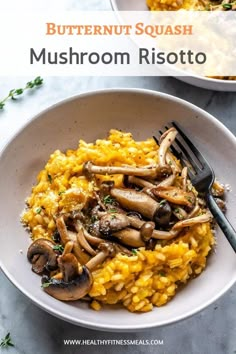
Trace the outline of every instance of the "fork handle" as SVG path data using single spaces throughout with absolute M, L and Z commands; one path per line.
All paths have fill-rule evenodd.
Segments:
M 217 204 L 214 198 L 211 193 L 208 193 L 206 197 L 208 206 L 216 221 L 219 226 L 231 245 L 235 252 L 236 252 L 236 232 L 222 211 Z

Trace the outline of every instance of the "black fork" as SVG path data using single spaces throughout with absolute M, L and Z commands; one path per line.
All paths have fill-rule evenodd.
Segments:
M 203 195 L 207 203 L 209 209 L 234 250 L 236 253 L 236 232 L 217 204 L 212 194 L 211 190 L 215 177 L 214 172 L 211 167 L 207 161 L 195 146 L 191 140 L 189 139 L 180 125 L 175 122 L 171 122 L 171 124 L 166 125 L 163 131 L 159 131 L 160 134 L 163 134 L 165 130 L 167 130 L 172 127 L 173 127 L 178 131 L 178 135 L 174 143 L 170 148 L 174 155 L 181 161 L 182 165 L 188 167 L 188 174 L 191 181 L 196 190 Z M 158 144 L 158 140 L 154 137 L 155 140 Z

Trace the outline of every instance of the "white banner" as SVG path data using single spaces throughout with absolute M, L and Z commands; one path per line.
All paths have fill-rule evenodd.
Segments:
M 236 76 L 236 28 L 235 23 L 236 11 L 216 12 L 205 11 L 197 12 L 184 11 L 166 12 L 124 12 L 116 13 L 108 11 L 88 12 L 79 12 L 47 13 L 26 13 L 20 15 L 16 13 L 0 13 L 1 48 L 0 59 L 0 75 L 49 75 L 62 76 L 66 75 L 121 76 L 150 76 L 173 75 L 182 76 L 186 75 L 215 76 Z

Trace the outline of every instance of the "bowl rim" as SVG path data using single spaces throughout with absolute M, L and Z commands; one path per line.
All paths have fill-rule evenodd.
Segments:
M 204 77 L 196 75 L 181 75 L 181 77 L 190 77 L 194 79 L 201 80 L 205 81 L 203 82 L 208 82 L 214 84 L 218 84 L 218 85 L 222 84 L 223 85 L 228 85 L 229 88 L 230 86 L 235 88 L 236 86 L 236 80 L 214 79 L 216 78 L 214 78 Z M 113 11 L 116 12 L 120 12 L 122 11 L 118 9 L 117 4 L 117 0 L 110 0 L 110 4 Z M 180 77 L 176 75 L 172 76 L 172 75 L 169 77 L 173 77 L 177 78 Z M 175 71 L 183 71 L 178 69 Z
M 8 270 L 0 259 L 0 268 L 11 283 L 24 295 L 37 306 L 54 316 L 78 326 L 82 326 L 88 328 L 102 331 L 119 332 L 130 331 L 128 332 L 141 331 L 147 329 L 160 327 L 172 324 L 188 318 L 201 311 L 213 303 L 228 291 L 233 286 L 236 281 L 236 273 L 232 280 L 227 284 L 213 297 L 199 306 L 181 315 L 174 317 L 170 320 L 163 320 L 158 323 L 148 323 L 133 325 L 112 325 L 104 323 L 98 323 L 96 324 L 93 322 L 74 317 L 70 315 L 64 314 L 62 312 L 55 309 L 46 304 L 36 296 L 32 296 L 29 291 L 25 290 Z M 204 115 L 208 119 L 213 122 L 227 135 L 236 142 L 236 137 L 222 123 L 213 116 L 207 112 L 193 104 L 187 101 L 171 95 L 162 92 L 139 88 L 111 88 L 105 89 L 93 90 L 74 95 L 65 99 L 63 99 L 34 115 L 11 137 L 7 141 L 0 151 L 0 161 L 8 148 L 21 133 L 38 119 L 42 116 L 60 106 L 77 100 L 81 98 L 107 94 L 143 94 L 169 100 L 189 108 L 200 114 Z

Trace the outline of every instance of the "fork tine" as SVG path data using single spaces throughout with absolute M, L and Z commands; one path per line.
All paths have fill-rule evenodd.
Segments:
M 155 141 L 157 145 L 159 145 L 159 141 L 158 140 L 154 135 L 153 138 Z
M 207 161 L 206 160 L 199 151 L 190 140 L 179 126 L 175 121 L 171 121 L 173 122 L 171 123 L 178 132 L 183 139 L 185 141 L 189 148 L 192 152 L 196 158 L 202 166 L 203 167 L 205 166 L 203 165 L 208 165 Z
M 187 163 L 186 159 L 183 158 L 183 154 L 180 152 L 172 145 L 170 148 L 170 149 L 174 156 L 178 158 L 183 166 L 187 167 L 189 178 L 192 179 L 195 177 L 196 173 L 196 171 L 193 166 L 189 163 Z
M 181 142 L 180 140 L 176 138 L 175 141 L 176 144 L 178 145 L 186 159 L 195 171 L 197 172 L 197 170 L 202 170 L 202 164 L 198 166 L 195 161 L 194 161 L 192 157 L 185 147 Z

